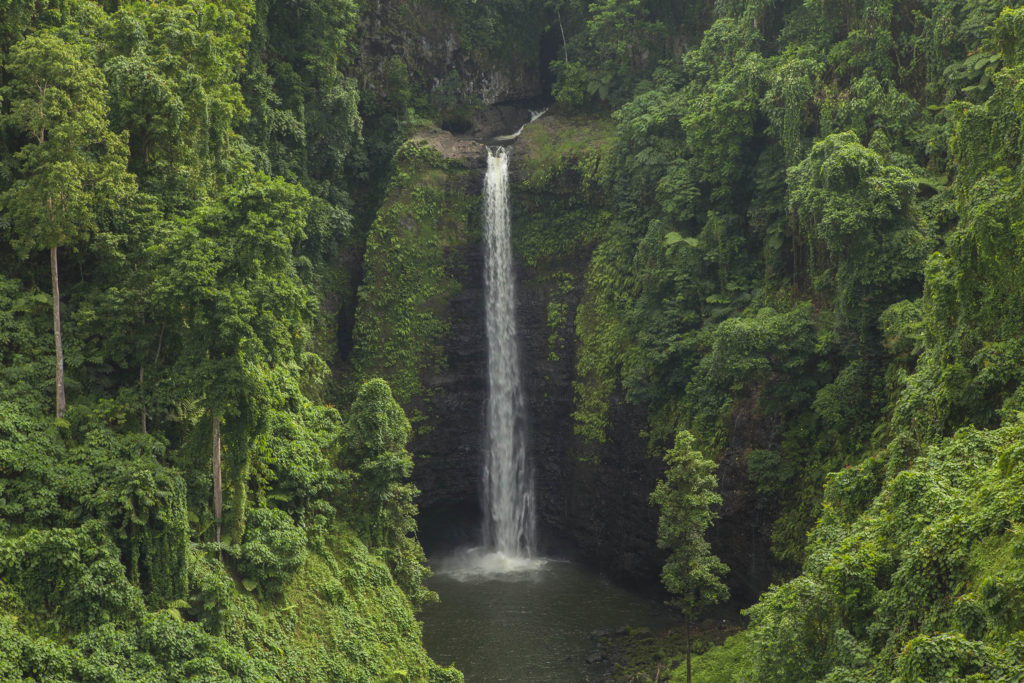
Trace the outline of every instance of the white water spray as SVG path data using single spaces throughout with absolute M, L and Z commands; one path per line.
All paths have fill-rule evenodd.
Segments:
M 525 405 L 521 384 L 515 313 L 515 286 L 510 235 L 510 217 L 508 191 L 508 149 L 501 147 L 490 148 L 484 190 L 485 278 L 489 390 L 487 410 L 487 448 L 483 480 L 484 538 L 487 549 L 511 558 L 530 558 L 535 552 L 535 526 L 532 483 L 526 457 L 524 433 Z

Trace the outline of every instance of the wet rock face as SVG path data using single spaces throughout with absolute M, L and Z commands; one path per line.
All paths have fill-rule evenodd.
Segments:
M 648 454 L 646 412 L 618 395 L 612 396 L 605 443 L 585 442 L 572 431 L 576 353 L 575 314 L 579 305 L 592 247 L 581 246 L 542 265 L 519 262 L 517 268 L 517 317 L 524 388 L 527 397 L 529 458 L 533 469 L 541 552 L 574 557 L 626 582 L 657 590 L 665 553 L 656 547 L 658 514 L 648 498 L 663 470 L 661 459 Z M 421 536 L 428 551 L 479 542 L 480 492 L 486 436 L 485 415 L 488 388 L 482 240 L 446 247 L 446 266 L 461 288 L 445 305 L 449 332 L 444 341 L 445 365 L 440 372 L 422 377 L 432 407 L 430 425 L 418 425 L 410 449 L 417 457 L 413 478 L 420 490 Z M 723 504 L 718 522 L 708 536 L 714 550 L 732 569 L 726 580 L 736 601 L 749 602 L 762 592 L 781 568 L 770 552 L 770 520 L 776 517 L 771 502 L 758 495 L 747 475 L 745 455 L 751 448 L 764 447 L 774 432 L 757 411 L 754 397 L 736 411 L 719 474 Z M 436 129 L 417 134 L 447 157 L 479 172 L 461 173 L 458 193 L 480 193 L 487 149 L 479 142 Z M 513 206 L 513 231 L 517 220 L 516 212 L 547 212 L 559 209 L 541 201 Z M 564 305 L 565 317 L 553 329 L 547 304 L 555 299 Z M 562 341 L 553 349 L 552 337 Z
M 546 304 L 550 285 L 535 271 L 520 265 L 517 295 L 517 312 L 529 424 L 528 443 L 532 462 L 542 552 L 571 555 L 625 582 L 656 587 L 665 555 L 656 545 L 658 515 L 648 498 L 662 472 L 660 460 L 648 455 L 643 431 L 648 423 L 644 411 L 616 396 L 610 411 L 608 440 L 603 444 L 583 443 L 573 432 L 573 381 L 576 358 L 571 344 L 554 360 L 550 354 Z M 433 392 L 437 418 L 428 431 L 419 430 L 410 447 L 417 457 L 413 480 L 420 489 L 421 525 L 428 550 L 478 542 L 480 484 L 486 440 L 487 362 L 483 282 L 483 247 L 479 243 L 459 248 L 453 260 L 463 264 L 456 273 L 463 289 L 450 303 L 451 331 L 445 343 L 447 370 L 424 380 Z M 770 503 L 757 495 L 746 475 L 745 452 L 764 439 L 768 429 L 753 410 L 739 410 L 719 473 L 723 504 L 718 522 L 709 535 L 714 551 L 732 568 L 728 580 L 733 598 L 746 603 L 756 598 L 781 568 L 771 555 L 768 522 L 775 516 Z M 578 298 L 574 293 L 567 302 L 570 313 L 559 334 L 572 340 Z M 567 265 L 581 273 L 587 261 L 574 256 Z
M 487 58 L 480 49 L 464 44 L 462 20 L 447 13 L 444 3 L 437 0 L 372 0 L 364 4 L 361 22 L 360 68 L 365 87 L 371 90 L 386 89 L 386 65 L 391 58 L 398 58 L 429 92 L 443 91 L 445 96 L 476 100 L 486 105 L 512 100 L 535 97 L 543 93 L 540 63 L 540 34 L 518 36 L 517 40 L 527 52 L 535 51 L 531 58 L 513 55 Z
M 640 437 L 647 420 L 642 410 L 617 400 L 611 410 L 608 440 L 603 444 L 583 444 L 573 433 L 573 382 L 575 370 L 575 312 L 579 303 L 580 287 L 556 293 L 550 263 L 546 268 L 521 265 L 517 268 L 517 318 L 524 388 L 527 398 L 528 450 L 533 470 L 541 547 L 545 553 L 570 555 L 623 580 L 657 586 L 663 555 L 656 547 L 657 516 L 647 499 L 660 473 L 659 462 L 646 457 L 646 442 Z M 430 400 L 431 423 L 418 425 L 410 449 L 417 456 L 413 479 L 421 491 L 419 502 L 424 542 L 436 548 L 450 545 L 453 534 L 460 541 L 472 541 L 472 526 L 479 523 L 479 498 L 486 438 L 485 415 L 488 388 L 482 241 L 447 247 L 448 272 L 458 281 L 461 291 L 446 303 L 449 332 L 444 341 L 445 369 L 421 378 Z M 481 192 L 486 150 L 480 143 L 436 129 L 417 134 L 447 157 L 482 172 L 467 175 L 459 192 Z M 591 257 L 586 247 L 553 265 L 580 284 Z M 557 296 L 567 312 L 557 331 L 550 328 L 547 303 Z M 520 111 L 497 112 L 491 128 L 519 123 Z M 565 342 L 554 355 L 550 346 L 552 333 Z
M 543 552 L 573 556 L 620 579 L 640 583 L 656 583 L 663 557 L 656 545 L 657 514 L 646 501 L 660 473 L 657 462 L 646 457 L 646 445 L 639 435 L 647 420 L 640 409 L 617 402 L 610 415 L 611 427 L 607 443 L 583 449 L 572 429 L 574 354 L 570 345 L 556 360 L 550 356 L 546 305 L 549 285 L 527 268 L 519 268 L 517 308 L 524 386 L 528 402 L 528 441 L 534 476 L 536 504 Z M 470 525 L 477 523 L 484 448 L 486 444 L 487 359 L 484 302 L 482 244 L 458 248 L 456 258 L 462 265 L 457 274 L 462 290 L 449 304 L 451 331 L 445 342 L 447 369 L 424 379 L 434 397 L 436 422 L 418 432 L 409 448 L 417 455 L 413 480 L 420 489 L 421 522 L 428 546 L 441 547 L 453 544 L 450 534 L 465 542 L 473 541 Z M 571 314 L 560 331 L 564 338 L 571 339 L 575 321 Z M 586 262 L 577 262 L 572 265 L 582 269 Z M 570 300 L 572 312 L 579 301 Z
M 666 553 L 657 548 L 658 510 L 649 503 L 649 496 L 663 472 L 662 459 L 648 454 L 646 413 L 642 407 L 629 404 L 622 395 L 612 395 L 605 443 L 586 442 L 573 433 L 573 383 L 576 358 L 572 343 L 554 360 L 550 357 L 549 338 L 553 331 L 547 323 L 546 303 L 552 296 L 543 274 L 521 266 L 519 279 L 518 314 L 525 386 L 529 402 L 530 450 L 533 461 L 538 511 L 547 553 L 568 552 L 620 580 L 656 590 Z M 765 447 L 774 431 L 758 412 L 756 396 L 735 412 L 726 451 L 718 471 L 722 504 L 717 522 L 707 536 L 715 553 L 731 568 L 726 578 L 733 599 L 747 605 L 757 599 L 773 579 L 786 573 L 787 568 L 774 558 L 770 548 L 770 523 L 777 515 L 773 502 L 759 495 L 748 477 L 745 456 L 751 448 Z M 562 328 L 553 332 L 564 339 L 574 340 L 574 313 L 579 303 L 578 290 L 566 301 L 569 314 Z M 561 265 L 579 278 L 585 270 L 587 257 L 569 255 Z
M 573 432 L 573 384 L 576 356 L 571 342 L 553 358 L 548 340 L 553 332 L 562 339 L 575 340 L 575 311 L 580 302 L 578 289 L 567 297 L 567 316 L 560 329 L 552 330 L 548 323 L 546 304 L 551 299 L 550 282 L 537 269 L 519 268 L 518 318 L 530 431 L 528 441 L 535 475 L 535 494 L 544 550 L 554 554 L 569 554 L 625 582 L 656 585 L 664 557 L 656 546 L 657 514 L 647 501 L 661 471 L 657 462 L 646 457 L 646 443 L 640 436 L 647 422 L 643 410 L 617 398 L 610 411 L 608 440 L 603 444 L 585 444 Z M 589 255 L 569 255 L 561 265 L 580 277 L 586 267 Z
M 514 133 L 530 120 L 532 111 L 544 109 L 544 100 L 534 99 L 523 102 L 507 103 L 485 107 L 473 115 L 467 131 L 453 131 L 436 128 L 421 130 L 415 134 L 414 139 L 422 140 L 432 145 L 447 159 L 457 160 L 467 167 L 485 169 L 487 156 L 486 144 L 511 144 L 508 140 L 494 140 L 502 136 L 506 136 Z
M 472 116 L 471 128 L 468 135 L 479 140 L 492 140 L 500 136 L 509 135 L 514 133 L 531 120 L 531 110 L 542 110 L 546 103 L 541 99 L 536 98 L 529 100 L 503 103 L 486 107 Z
M 569 518 L 577 542 L 587 557 L 595 558 L 606 571 L 624 580 L 649 586 L 660 586 L 660 572 L 666 556 L 656 546 L 658 517 L 656 509 L 649 504 L 649 496 L 662 472 L 662 467 L 657 460 L 647 457 L 645 440 L 641 436 L 647 422 L 644 410 L 621 401 L 614 404 L 610 412 L 610 428 L 607 442 L 603 444 L 595 462 L 575 462 L 572 493 L 573 513 Z
M 414 481 L 421 491 L 419 502 L 422 509 L 450 506 L 461 507 L 477 505 L 482 468 L 482 455 L 485 442 L 483 410 L 486 404 L 488 388 L 483 288 L 483 256 L 479 243 L 457 249 L 457 255 L 463 265 L 456 274 L 462 289 L 449 303 L 451 330 L 445 342 L 446 368 L 442 373 L 424 378 L 424 382 L 432 396 L 433 411 L 437 418 L 427 429 L 418 429 L 409 449 L 417 455 L 414 471 Z
M 430 128 L 419 131 L 413 136 L 413 140 L 426 142 L 439 151 L 445 159 L 457 161 L 467 168 L 477 168 L 482 170 L 486 168 L 487 152 L 486 146 L 477 140 L 455 135 L 450 132 L 437 128 Z M 467 184 L 462 189 L 467 192 L 477 191 L 478 189 Z M 482 187 L 482 172 L 479 180 Z M 482 265 L 482 253 L 481 259 L 478 265 Z M 467 261 L 465 265 L 471 265 Z

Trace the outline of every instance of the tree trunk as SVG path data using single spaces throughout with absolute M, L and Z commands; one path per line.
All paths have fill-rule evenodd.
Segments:
M 219 544 L 221 538 L 222 514 L 222 492 L 221 459 L 220 422 L 219 417 L 215 414 L 212 421 L 212 457 L 213 479 L 213 509 L 216 531 L 216 540 Z
M 144 382 L 144 367 L 140 364 L 139 378 L 140 384 L 141 404 L 141 412 L 142 432 L 147 434 L 147 413 L 146 398 Z M 159 359 L 162 347 L 162 340 L 166 324 L 162 324 L 160 330 L 153 362 L 154 368 L 158 368 Z
M 146 403 L 144 379 L 144 368 L 140 367 L 139 372 L 139 385 L 140 393 L 141 415 L 141 429 L 143 434 L 147 434 L 147 418 Z
M 569 61 L 567 50 L 567 45 L 561 18 L 560 13 L 560 9 L 556 10 L 563 46 L 564 56 L 564 60 L 567 65 Z
M 688 616 L 686 620 L 685 631 L 686 664 L 686 682 L 691 683 L 691 643 L 690 634 L 691 628 L 690 619 Z
M 64 386 L 64 366 L 62 342 L 60 308 L 60 299 L 58 273 L 57 246 L 52 246 L 50 252 L 54 336 L 56 361 L 56 418 L 63 418 L 66 410 L 66 404 Z

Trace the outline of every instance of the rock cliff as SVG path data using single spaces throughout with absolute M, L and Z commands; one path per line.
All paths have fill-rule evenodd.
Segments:
M 661 472 L 661 459 L 648 454 L 648 417 L 642 407 L 628 403 L 617 387 L 604 399 L 608 407 L 601 439 L 576 432 L 578 357 L 583 342 L 577 312 L 593 295 L 589 278 L 594 253 L 614 217 L 602 175 L 602 157 L 609 154 L 615 131 L 607 119 L 569 119 L 549 115 L 528 126 L 512 152 L 513 240 L 517 263 L 517 313 L 529 423 L 529 451 L 534 472 L 542 549 L 574 556 L 619 579 L 654 588 L 665 556 L 656 546 L 657 513 L 647 500 Z M 425 545 L 434 547 L 473 542 L 480 515 L 479 492 L 485 442 L 484 415 L 487 393 L 482 249 L 479 200 L 487 151 L 482 144 L 441 130 L 422 131 L 401 151 L 388 196 L 369 239 L 365 282 L 360 293 L 361 338 L 383 335 L 357 351 L 356 365 L 366 374 L 381 374 L 394 384 L 396 396 L 414 419 L 415 482 L 421 490 L 420 506 Z M 756 414 L 732 430 L 735 436 L 721 465 L 722 517 L 711 537 L 716 551 L 734 569 L 729 581 L 738 599 L 753 598 L 768 582 L 770 566 L 766 520 L 773 517 L 747 481 L 744 453 L 759 436 Z M 415 331 L 427 341 L 402 345 Z
M 360 68 L 364 87 L 372 91 L 387 87 L 389 60 L 405 65 L 411 78 L 443 109 L 450 101 L 490 105 L 510 100 L 521 100 L 543 95 L 540 46 L 546 26 L 543 17 L 502 17 L 503 6 L 480 3 L 468 6 L 471 16 L 453 16 L 449 4 L 435 0 L 377 0 L 365 3 L 361 20 Z M 485 29 L 513 19 L 518 30 L 507 35 Z

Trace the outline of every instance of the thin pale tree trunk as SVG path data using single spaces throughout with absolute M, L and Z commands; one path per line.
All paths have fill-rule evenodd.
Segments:
M 569 61 L 567 50 L 567 45 L 563 26 L 560 14 L 560 9 L 556 10 L 563 46 L 564 56 L 564 60 L 567 65 Z
M 147 434 L 147 417 L 146 402 L 144 378 L 144 368 L 140 367 L 139 372 L 139 385 L 140 393 L 141 415 L 141 429 L 143 434 Z
M 144 381 L 144 367 L 140 364 L 139 374 L 141 413 L 141 424 L 143 433 L 147 433 L 147 424 L 148 416 L 146 403 L 147 399 Z M 161 325 L 154 358 L 153 363 L 155 369 L 158 366 L 160 354 L 162 347 L 162 341 L 165 325 Z
M 212 421 L 212 457 L 213 479 L 213 509 L 216 531 L 216 540 L 219 544 L 221 538 L 222 516 L 222 491 L 221 458 L 220 421 L 218 416 L 215 414 Z
M 687 683 L 691 683 L 691 639 L 690 641 L 691 629 L 690 619 L 688 616 L 686 620 L 685 633 L 686 661 L 686 679 Z
M 57 246 L 52 246 L 50 252 L 54 335 L 56 362 L 56 418 L 63 418 L 66 410 L 66 405 L 64 385 L 64 365 L 61 330 L 60 301 L 57 252 Z

